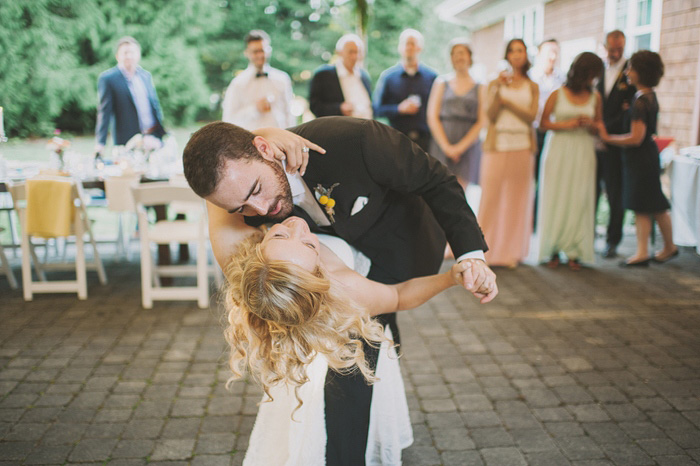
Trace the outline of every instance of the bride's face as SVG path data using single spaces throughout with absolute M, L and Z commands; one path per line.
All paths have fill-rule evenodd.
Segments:
M 310 272 L 314 271 L 320 264 L 320 244 L 316 235 L 311 233 L 306 222 L 302 219 L 297 217 L 289 217 L 281 223 L 276 224 L 269 229 L 262 242 L 262 253 L 269 260 L 278 260 L 291 262 Z

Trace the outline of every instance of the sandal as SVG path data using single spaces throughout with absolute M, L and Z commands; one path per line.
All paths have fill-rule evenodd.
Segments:
M 580 271 L 582 267 L 581 264 L 578 259 L 573 259 L 568 261 L 568 263 L 570 270 L 575 271 Z
M 548 267 L 553 269 L 559 266 L 560 264 L 560 259 L 558 253 L 557 254 L 553 254 L 550 259 L 546 264 Z

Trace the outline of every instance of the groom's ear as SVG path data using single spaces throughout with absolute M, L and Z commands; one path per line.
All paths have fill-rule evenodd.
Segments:
M 270 144 L 267 140 L 260 136 L 254 136 L 253 143 L 255 147 L 256 147 L 263 158 L 269 161 L 272 161 L 276 160 L 274 156 L 274 150 Z

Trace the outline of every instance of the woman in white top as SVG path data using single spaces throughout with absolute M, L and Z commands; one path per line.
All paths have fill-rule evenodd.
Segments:
M 391 335 L 370 316 L 416 307 L 443 290 L 462 282 L 461 274 L 468 269 L 464 261 L 442 274 L 418 278 L 394 285 L 387 285 L 369 280 L 349 267 L 366 262 L 356 260 L 358 253 L 337 237 L 331 244 L 311 233 L 305 221 L 297 217 L 291 217 L 271 227 L 264 235 L 255 235 L 241 244 L 225 271 L 229 285 L 225 297 L 229 325 L 224 335 L 231 346 L 230 366 L 238 378 L 247 369 L 265 391 L 244 463 L 248 465 L 312 466 L 325 464 L 325 429 L 323 391 L 326 369 L 331 368 L 339 372 L 360 371 L 370 383 L 379 382 L 373 391 L 366 461 L 368 465 L 401 465 L 401 449 L 413 443 L 410 422 L 397 359 L 389 343 Z M 375 374 L 370 370 L 363 351 L 363 342 L 382 346 Z
M 539 90 L 537 84 L 530 80 L 527 73 L 530 65 L 525 44 L 521 39 L 512 39 L 507 45 L 505 57 L 512 71 L 504 72 L 489 84 L 486 101 L 486 110 L 489 126 L 484 146 L 484 153 L 482 157 L 480 182 L 482 193 L 478 216 L 489 250 L 485 255 L 489 265 L 513 268 L 527 256 L 532 231 L 533 179 L 535 142 L 532 124 L 537 114 Z

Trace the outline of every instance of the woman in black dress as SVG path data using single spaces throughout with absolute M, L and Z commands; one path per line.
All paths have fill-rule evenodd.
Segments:
M 659 152 L 652 135 L 656 133 L 659 107 L 654 90 L 664 73 L 664 65 L 658 53 L 645 50 L 636 52 L 630 59 L 626 73 L 629 80 L 638 90 L 630 107 L 630 133 L 610 136 L 601 124 L 599 128 L 601 139 L 607 143 L 624 147 L 623 164 L 623 206 L 634 211 L 637 236 L 637 252 L 621 264 L 621 266 L 647 266 L 652 259 L 648 246 L 652 225 L 652 218 L 659 224 L 665 247 L 652 258 L 657 262 L 664 262 L 678 255 L 678 248 L 672 243 L 672 226 L 669 211 L 670 205 L 661 189 Z

